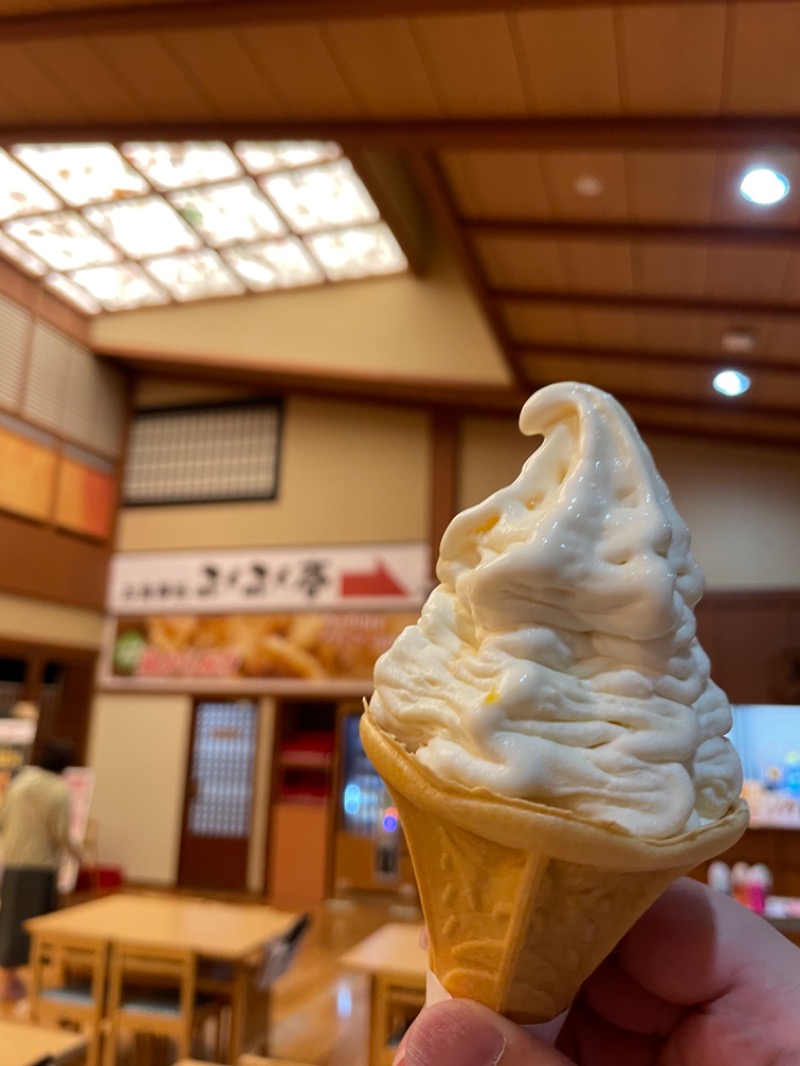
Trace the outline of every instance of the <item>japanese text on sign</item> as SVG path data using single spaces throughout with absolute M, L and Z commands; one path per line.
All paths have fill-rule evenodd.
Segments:
M 420 604 L 429 590 L 427 545 L 420 544 L 330 549 L 278 549 L 254 552 L 184 553 L 139 553 L 114 556 L 112 567 L 108 607 L 114 614 L 156 613 L 190 609 L 201 613 L 224 610 L 293 610 L 323 606 L 350 608 Z

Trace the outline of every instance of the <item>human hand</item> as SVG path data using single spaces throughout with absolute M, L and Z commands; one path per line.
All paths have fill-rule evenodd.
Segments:
M 401 1044 L 394 1066 L 667 1066 L 800 1066 L 800 951 L 765 922 L 736 903 L 689 879 L 675 883 L 633 928 L 584 985 L 571 1008 L 553 1048 L 484 1007 L 467 1001 L 448 1001 L 424 1010 Z

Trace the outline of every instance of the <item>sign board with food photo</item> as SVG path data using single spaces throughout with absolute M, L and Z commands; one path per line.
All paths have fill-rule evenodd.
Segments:
M 235 687 L 280 693 L 323 688 L 338 693 L 369 693 L 374 663 L 406 626 L 414 622 L 430 587 L 428 546 L 422 543 L 344 548 L 281 549 L 211 553 L 139 553 L 114 557 L 108 604 L 110 616 L 102 674 L 105 688 L 186 688 L 186 680 L 202 681 L 205 688 Z

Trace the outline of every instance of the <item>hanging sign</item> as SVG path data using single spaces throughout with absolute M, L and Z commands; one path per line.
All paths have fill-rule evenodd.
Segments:
M 420 606 L 431 587 L 429 546 L 423 543 L 335 547 L 281 548 L 207 552 L 122 553 L 112 557 L 107 607 L 112 615 L 286 611 L 316 609 L 365 610 Z

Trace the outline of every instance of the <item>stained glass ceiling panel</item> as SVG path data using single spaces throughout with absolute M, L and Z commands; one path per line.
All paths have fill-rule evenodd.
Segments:
M 279 236 L 286 233 L 286 226 L 251 179 L 246 179 L 230 184 L 169 193 L 169 199 L 184 219 L 191 223 L 210 244 L 218 246 L 236 241 L 256 240 L 271 236 Z
M 21 215 L 56 210 L 62 206 L 57 197 L 4 152 L 0 149 L 0 217 L 8 219 Z
M 150 273 L 169 290 L 176 299 L 184 301 L 204 297 L 241 294 L 245 290 L 245 286 L 220 260 L 216 253 L 208 249 L 180 256 L 168 256 L 150 260 L 145 264 Z
M 92 203 L 120 199 L 149 192 L 148 186 L 143 177 L 130 167 L 112 145 L 100 143 L 69 145 L 18 145 L 11 149 L 14 156 L 44 181 L 71 206 L 81 206 Z
M 294 287 L 319 283 L 324 280 L 323 272 L 300 240 L 294 236 L 285 240 L 246 245 L 222 250 L 221 254 L 228 264 L 256 291 L 266 291 L 273 288 Z
M 136 264 L 123 263 L 104 266 L 86 268 L 72 272 L 69 277 L 107 310 L 131 309 L 140 306 L 155 305 L 169 302 L 169 296 Z
M 117 203 L 87 208 L 85 216 L 92 225 L 121 248 L 124 253 L 134 259 L 196 249 L 203 243 L 200 238 L 161 197 L 153 196 L 122 203 Z
M 314 285 L 407 271 L 407 261 L 350 161 L 333 142 L 241 141 L 230 146 L 222 142 L 142 142 L 122 144 L 24 144 L 0 152 L 0 253 L 85 312 L 114 311 L 169 302 Z
M 0 230 L 0 253 L 22 267 L 31 274 L 39 276 L 47 273 L 47 266 L 35 255 L 23 248 Z
M 384 223 L 367 227 L 355 228 L 308 236 L 307 243 L 330 280 L 337 280 L 361 278 L 376 274 L 394 273 L 401 269 L 405 261 L 403 254 L 389 228 Z
M 4 226 L 6 233 L 54 270 L 65 270 L 115 261 L 120 258 L 119 253 L 106 241 L 77 212 L 64 212 L 13 220 Z
M 336 159 L 342 154 L 339 146 L 332 142 L 302 141 L 264 142 L 242 141 L 233 145 L 237 155 L 251 173 L 259 174 L 325 162 Z
M 239 176 L 242 172 L 242 168 L 229 148 L 221 142 L 153 142 L 149 143 L 130 143 L 122 146 L 123 153 L 149 180 L 158 190 L 169 190 L 225 180 Z
M 377 208 L 348 160 L 341 160 L 333 163 L 270 176 L 261 179 L 261 184 L 296 231 L 302 233 L 329 227 L 377 221 L 379 217 Z
M 101 305 L 80 287 L 63 274 L 57 273 L 49 273 L 44 280 L 44 284 L 50 289 L 77 307 L 89 314 L 95 314 L 102 310 Z

